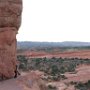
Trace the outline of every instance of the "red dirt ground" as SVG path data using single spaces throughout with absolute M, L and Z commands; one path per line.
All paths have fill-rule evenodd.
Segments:
M 18 55 L 26 55 L 27 57 L 34 58 L 38 58 L 49 57 L 47 58 L 56 57 L 60 58 L 58 57 L 67 58 L 75 58 L 75 57 L 79 58 L 83 58 L 84 59 L 89 58 L 90 60 L 90 50 L 76 50 L 74 51 L 65 51 L 61 52 L 63 51 L 55 52 L 50 52 L 50 53 L 43 51 L 25 51 L 21 53 L 18 53 Z
M 69 72 L 65 73 L 65 75 L 68 79 L 64 81 L 67 82 L 72 82 L 70 81 L 79 82 L 88 82 L 86 81 L 90 80 L 90 65 L 88 65 L 82 64 L 84 65 L 79 65 L 76 69 L 77 73 L 73 74 L 67 73 Z

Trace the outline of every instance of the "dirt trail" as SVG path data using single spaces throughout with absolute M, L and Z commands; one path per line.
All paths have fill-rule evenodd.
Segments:
M 0 82 L 0 90 L 23 90 L 23 88 L 19 86 L 18 81 L 17 83 L 17 79 L 12 79 L 8 80 Z

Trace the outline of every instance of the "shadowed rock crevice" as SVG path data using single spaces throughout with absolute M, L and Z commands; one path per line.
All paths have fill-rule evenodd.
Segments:
M 14 77 L 15 73 L 15 71 L 14 73 L 17 64 L 16 51 L 16 35 L 21 24 L 21 20 L 22 6 L 22 0 L 0 0 L 0 77 L 1 79 L 5 79 Z

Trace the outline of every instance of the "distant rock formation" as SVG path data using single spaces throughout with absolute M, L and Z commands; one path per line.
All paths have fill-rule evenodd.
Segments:
M 0 79 L 4 79 L 5 77 L 5 79 L 14 77 L 15 73 L 16 63 L 17 65 L 16 50 L 16 35 L 21 24 L 21 20 L 22 6 L 22 0 L 0 0 Z

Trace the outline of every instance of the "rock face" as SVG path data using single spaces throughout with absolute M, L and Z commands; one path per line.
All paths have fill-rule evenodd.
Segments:
M 14 77 L 15 73 L 16 66 L 17 62 L 16 59 L 17 61 L 16 54 L 16 35 L 21 24 L 21 20 L 22 6 L 22 0 L 0 0 L 0 78 L 10 78 Z

